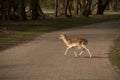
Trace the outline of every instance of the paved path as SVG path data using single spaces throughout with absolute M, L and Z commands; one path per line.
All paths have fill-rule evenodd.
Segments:
M 112 41 L 120 32 L 120 21 L 109 21 L 111 22 L 107 22 L 90 25 L 81 27 L 82 28 L 75 28 L 58 31 L 44 34 L 33 41 L 28 43 L 24 44 L 8 49 L 4 51 L 0 52 L 0 80 L 120 80 L 120 78 L 118 78 L 118 74 L 116 72 L 113 68 L 109 61 L 106 53 L 107 53 Z M 67 35 L 71 37 L 75 36 L 87 38 L 89 40 L 89 44 L 88 46 L 91 51 L 93 55 L 93 58 L 89 58 L 88 54 L 84 54 L 78 57 L 74 57 L 73 51 L 71 50 L 70 50 L 68 55 L 66 56 L 63 55 L 66 47 L 62 41 L 58 39 L 58 38 L 61 33 L 66 33 Z

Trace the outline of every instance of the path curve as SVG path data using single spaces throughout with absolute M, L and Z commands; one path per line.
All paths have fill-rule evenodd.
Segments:
M 120 32 L 120 20 L 118 21 L 112 21 L 94 24 L 86 26 L 82 26 L 81 28 L 75 28 L 58 31 L 44 34 L 38 37 L 33 41 L 17 46 L 11 48 L 4 51 L 0 52 L 0 80 L 120 80 L 117 73 L 109 62 L 108 57 L 106 53 L 108 52 L 109 48 L 112 44 L 112 40 L 117 37 Z M 75 36 L 87 38 L 89 40 L 89 44 L 88 46 L 93 55 L 93 58 L 89 58 L 88 54 L 85 53 L 78 57 L 74 57 L 73 51 L 71 50 L 70 50 L 68 55 L 66 56 L 63 55 L 66 47 L 62 41 L 58 39 L 58 38 L 61 33 L 66 33 L 70 37 L 75 37 Z

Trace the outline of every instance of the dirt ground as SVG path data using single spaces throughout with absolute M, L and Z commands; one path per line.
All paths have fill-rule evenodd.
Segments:
M 116 71 L 111 64 L 108 59 L 107 53 L 109 52 L 109 49 L 112 44 L 112 40 L 117 37 L 120 32 L 120 20 L 116 20 L 118 21 L 112 21 L 94 24 L 80 27 L 81 28 L 74 28 L 58 31 L 48 33 L 41 35 L 38 37 L 33 41 L 10 48 L 4 51 L 0 52 L 0 80 L 120 80 L 120 78 Z M 59 35 L 64 33 L 68 35 L 68 37 L 82 37 L 87 38 L 89 42 L 88 47 L 90 50 L 93 56 L 92 58 L 89 58 L 89 56 L 86 52 L 80 56 L 76 57 L 74 56 L 73 51 L 74 50 L 69 50 L 68 54 L 65 56 L 63 55 L 66 48 L 66 47 L 62 40 L 59 39 Z M 76 50 L 78 54 L 81 51 L 77 50 Z

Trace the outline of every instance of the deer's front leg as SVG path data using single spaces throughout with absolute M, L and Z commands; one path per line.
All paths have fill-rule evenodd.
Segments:
M 64 55 L 67 55 L 68 50 L 72 47 L 67 47 L 65 51 Z
M 91 52 L 89 50 L 86 46 L 82 47 L 87 51 L 91 59 L 92 56 Z

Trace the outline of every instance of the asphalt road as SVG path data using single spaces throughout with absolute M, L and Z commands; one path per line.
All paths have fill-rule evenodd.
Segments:
M 120 20 L 118 21 L 112 21 L 101 23 L 94 24 L 86 26 L 82 26 L 81 28 L 75 28 L 58 31 L 47 33 L 42 35 L 38 37 L 33 41 L 10 48 L 4 51 L 0 52 L 0 80 L 120 80 L 120 79 L 117 73 L 109 61 L 108 58 L 107 54 L 111 45 L 112 45 L 112 40 L 117 37 L 120 32 Z M 92 53 L 93 57 L 90 59 L 88 54 L 86 53 L 82 54 L 81 56 L 75 57 L 72 50 L 69 51 L 68 55 L 65 56 L 63 55 L 66 48 L 66 47 L 62 40 L 59 39 L 59 35 L 63 33 L 67 34 L 70 37 L 82 37 L 87 38 L 89 42 L 88 47 Z M 81 51 L 77 50 L 75 50 L 79 53 Z

